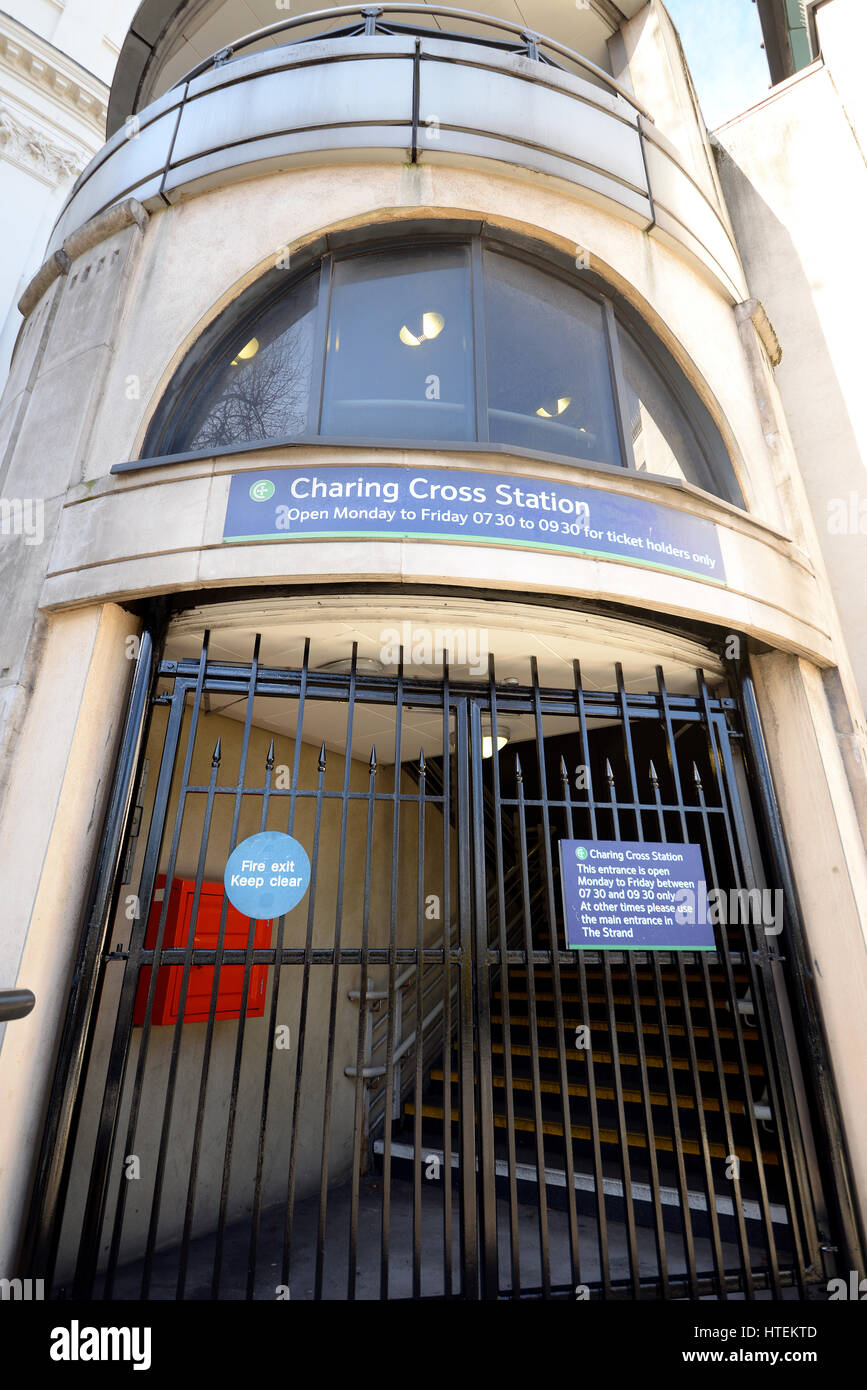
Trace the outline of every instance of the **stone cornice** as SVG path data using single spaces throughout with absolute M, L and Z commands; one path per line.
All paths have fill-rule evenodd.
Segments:
M 89 160 L 89 152 L 80 147 L 73 149 L 56 144 L 46 132 L 24 121 L 16 111 L 0 99 L 0 156 L 55 187 L 70 177 L 77 176 Z
M 34 94 L 50 97 L 57 108 L 57 116 L 61 118 L 65 111 L 70 112 L 94 132 L 96 148 L 104 141 L 108 88 L 94 75 L 10 16 L 0 11 L 0 69 L 5 69 L 34 90 Z
M 73 261 L 104 240 L 134 223 L 143 231 L 149 218 L 149 214 L 136 199 L 130 199 L 99 214 L 66 239 L 61 247 L 48 257 L 28 285 L 17 306 L 23 317 L 27 318 L 50 285 L 61 275 L 67 275 Z

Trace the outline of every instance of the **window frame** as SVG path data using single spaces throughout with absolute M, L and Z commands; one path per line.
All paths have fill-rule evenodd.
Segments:
M 467 246 L 472 331 L 475 439 L 451 442 L 437 439 L 322 434 L 321 430 L 335 264 L 371 254 L 407 249 L 407 232 L 373 235 L 338 246 L 328 239 L 311 246 L 296 272 L 271 271 L 267 288 L 257 294 L 234 316 L 229 308 L 200 336 L 172 377 L 148 425 L 137 461 L 113 466 L 113 472 L 216 456 L 213 448 L 178 450 L 173 446 L 184 424 L 183 409 L 190 396 L 202 389 L 215 361 L 226 356 L 231 343 L 251 334 L 256 323 L 308 277 L 317 277 L 307 432 L 228 445 L 218 450 L 220 457 L 267 449 L 311 446 L 386 448 L 464 453 L 485 452 L 542 460 L 618 475 L 628 474 L 678 487 L 694 488 L 743 511 L 747 508 L 732 457 L 717 423 L 673 357 L 631 305 L 590 271 L 582 271 L 580 284 L 565 265 L 527 246 L 481 230 L 426 230 L 412 236 L 412 247 Z M 620 462 L 611 463 L 490 440 L 487 365 L 485 251 L 508 257 L 539 270 L 584 295 L 601 307 Z M 622 330 L 631 335 L 674 400 L 695 443 L 703 483 L 636 468 L 627 404 L 627 387 L 620 344 Z

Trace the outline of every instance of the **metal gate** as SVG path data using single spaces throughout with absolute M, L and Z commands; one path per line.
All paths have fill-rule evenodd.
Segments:
M 700 844 L 707 884 L 759 905 L 767 888 L 742 752 L 738 700 L 710 691 L 700 670 L 691 693 L 670 693 L 661 668 L 650 692 L 627 691 L 619 664 L 608 690 L 585 689 L 577 661 L 569 689 L 542 689 L 534 661 L 524 679 L 457 681 L 445 666 L 437 680 L 368 674 L 354 656 L 345 670 L 316 670 L 307 644 L 300 669 L 261 666 L 258 637 L 249 664 L 210 659 L 207 637 L 199 660 L 141 662 L 70 1002 L 37 1172 L 25 1265 L 60 1297 L 155 1298 L 806 1297 L 832 1274 L 841 1207 L 820 1097 L 802 1067 L 805 1021 L 793 1024 L 784 977 L 801 966 L 790 901 L 782 932 L 763 914 L 717 926 L 715 952 L 565 950 L 557 843 L 562 837 Z M 234 924 L 220 889 L 221 866 L 239 840 L 263 828 L 286 830 L 305 844 L 313 869 L 308 897 L 276 922 Z

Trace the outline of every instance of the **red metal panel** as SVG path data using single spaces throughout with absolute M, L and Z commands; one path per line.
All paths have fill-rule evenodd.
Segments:
M 176 878 L 172 882 L 163 940 L 163 947 L 186 948 L 190 929 L 195 891 L 195 880 Z M 202 883 L 195 925 L 194 947 L 200 949 L 216 949 L 225 892 L 222 883 Z M 183 966 L 159 966 L 151 1021 L 154 1026 L 173 1024 L 177 1019 L 182 984 Z M 206 1021 L 209 1015 L 214 973 L 214 966 L 193 964 L 189 973 L 184 1022 Z M 223 965 L 220 972 L 215 1014 L 216 1020 L 238 1018 L 241 1011 L 244 965 Z M 254 965 L 251 971 L 246 1018 L 262 1017 L 264 1011 L 267 965 Z M 232 949 L 247 948 L 249 920 L 228 904 L 223 947 Z M 153 949 L 156 943 L 166 877 L 160 874 L 150 912 L 145 941 L 146 948 Z M 143 1024 L 152 967 L 143 967 L 140 974 L 133 1021 L 135 1025 Z M 254 937 L 255 947 L 270 946 L 273 919 L 257 921 Z

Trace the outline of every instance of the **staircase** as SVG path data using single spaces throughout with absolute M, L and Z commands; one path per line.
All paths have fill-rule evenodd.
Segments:
M 510 1171 L 518 1175 L 518 1200 L 537 1204 L 544 1182 L 548 1207 L 565 1208 L 570 1165 L 578 1213 L 597 1216 L 597 1180 L 602 1182 L 608 1220 L 626 1220 L 626 1190 L 638 1225 L 654 1225 L 657 1199 L 666 1229 L 681 1231 L 684 1193 L 695 1235 L 709 1235 L 708 1200 L 713 1201 L 722 1240 L 738 1239 L 731 1156 L 738 1158 L 742 1208 L 749 1241 L 760 1241 L 766 1210 L 780 1251 L 785 1247 L 788 1222 L 778 1132 L 769 1103 L 758 1029 L 753 1024 L 749 974 L 741 955 L 731 952 L 746 1061 L 746 1079 L 738 1048 L 724 965 L 716 958 L 662 956 L 632 966 L 589 951 L 559 967 L 560 1018 L 552 964 L 521 964 L 491 971 L 493 1113 L 498 1194 L 508 1196 Z M 420 1101 L 423 1158 L 443 1152 L 445 1080 L 450 1080 L 452 1147 L 457 1149 L 458 1043 L 455 1036 L 429 1068 Z M 397 1169 L 408 1174 L 414 1157 L 417 1096 L 408 1092 L 393 1131 L 392 1151 Z M 766 1187 L 763 1205 L 750 1110 L 754 1116 Z M 539 924 L 533 930 L 533 951 L 548 950 L 548 932 Z M 589 1026 L 590 1048 L 575 1045 L 583 1025 Z M 544 918 L 540 888 L 534 893 L 536 922 Z M 511 922 L 510 949 L 519 944 Z
M 545 858 L 537 843 L 526 854 L 531 899 L 532 953 L 528 956 L 519 872 L 506 875 L 507 948 L 524 954 L 521 963 L 489 967 L 492 1023 L 491 1055 L 497 1196 L 538 1207 L 543 1184 L 547 1208 L 567 1209 L 570 1178 L 578 1214 L 599 1219 L 597 1190 L 604 1192 L 606 1220 L 683 1231 L 686 1204 L 693 1236 L 711 1235 L 709 1207 L 713 1206 L 721 1241 L 739 1240 L 733 1156 L 737 1161 L 745 1236 L 761 1264 L 768 1220 L 780 1255 L 792 1244 L 778 1129 L 770 1106 L 747 961 L 732 945 L 733 994 L 721 956 L 695 953 L 574 952 L 559 968 L 559 985 L 549 949 L 564 940 L 559 905 L 553 944 L 547 928 Z M 411 1178 L 419 1147 L 423 1164 L 446 1161 L 444 1136 L 448 1117 L 452 1168 L 459 1168 L 459 1045 L 456 1031 L 425 1049 L 422 1087 L 406 1086 L 394 1111 L 390 1152 L 393 1174 Z M 518 864 L 518 848 L 503 821 L 504 863 Z M 489 897 L 489 944 L 500 945 L 495 899 Z M 374 1137 L 373 1156 L 384 1154 L 383 1139 Z M 760 1152 L 765 1192 L 756 1157 Z

